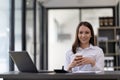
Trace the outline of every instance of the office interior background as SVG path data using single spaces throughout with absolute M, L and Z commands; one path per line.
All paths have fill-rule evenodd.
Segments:
M 74 40 L 76 27 L 80 21 L 88 21 L 93 25 L 96 37 L 96 44 L 102 48 L 105 54 L 105 70 L 120 70 L 120 55 L 119 46 L 120 42 L 119 37 L 120 29 L 120 0 L 3 0 L 0 4 L 0 57 L 0 64 L 1 68 L 0 72 L 4 72 L 9 71 L 18 70 L 16 66 L 12 60 L 9 54 L 9 51 L 28 51 L 29 54 L 35 64 L 39 70 L 43 69 L 48 70 L 61 69 L 64 64 L 64 59 L 66 51 L 71 48 L 72 45 Z M 111 19 L 112 17 L 112 24 L 106 23 L 105 24 L 105 20 L 110 18 Z M 101 23 L 101 18 L 102 20 L 104 19 L 103 23 Z

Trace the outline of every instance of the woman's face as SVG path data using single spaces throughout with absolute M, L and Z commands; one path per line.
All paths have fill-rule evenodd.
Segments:
M 81 26 L 80 26 L 78 34 L 78 38 L 79 38 L 81 45 L 84 44 L 89 44 L 90 39 L 92 35 L 91 36 L 91 32 L 89 28 L 83 25 Z

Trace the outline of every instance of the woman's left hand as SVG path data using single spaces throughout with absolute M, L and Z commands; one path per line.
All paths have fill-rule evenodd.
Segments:
M 76 65 L 79 66 L 87 64 L 91 64 L 93 67 L 95 64 L 95 60 L 94 60 L 89 57 L 84 57 L 79 61 L 81 62 Z

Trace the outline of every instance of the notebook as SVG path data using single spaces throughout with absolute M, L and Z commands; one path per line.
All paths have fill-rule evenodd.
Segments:
M 11 51 L 9 52 L 12 59 L 16 65 L 19 71 L 22 72 L 36 73 L 40 72 L 41 73 L 47 73 L 52 72 L 54 71 L 42 70 L 38 71 L 35 65 L 32 60 L 27 51 Z

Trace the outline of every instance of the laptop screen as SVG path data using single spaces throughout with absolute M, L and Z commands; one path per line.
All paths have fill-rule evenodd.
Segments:
M 22 72 L 38 72 L 36 67 L 32 60 L 27 51 L 11 51 L 9 52 L 12 59 L 18 68 L 19 71 Z

